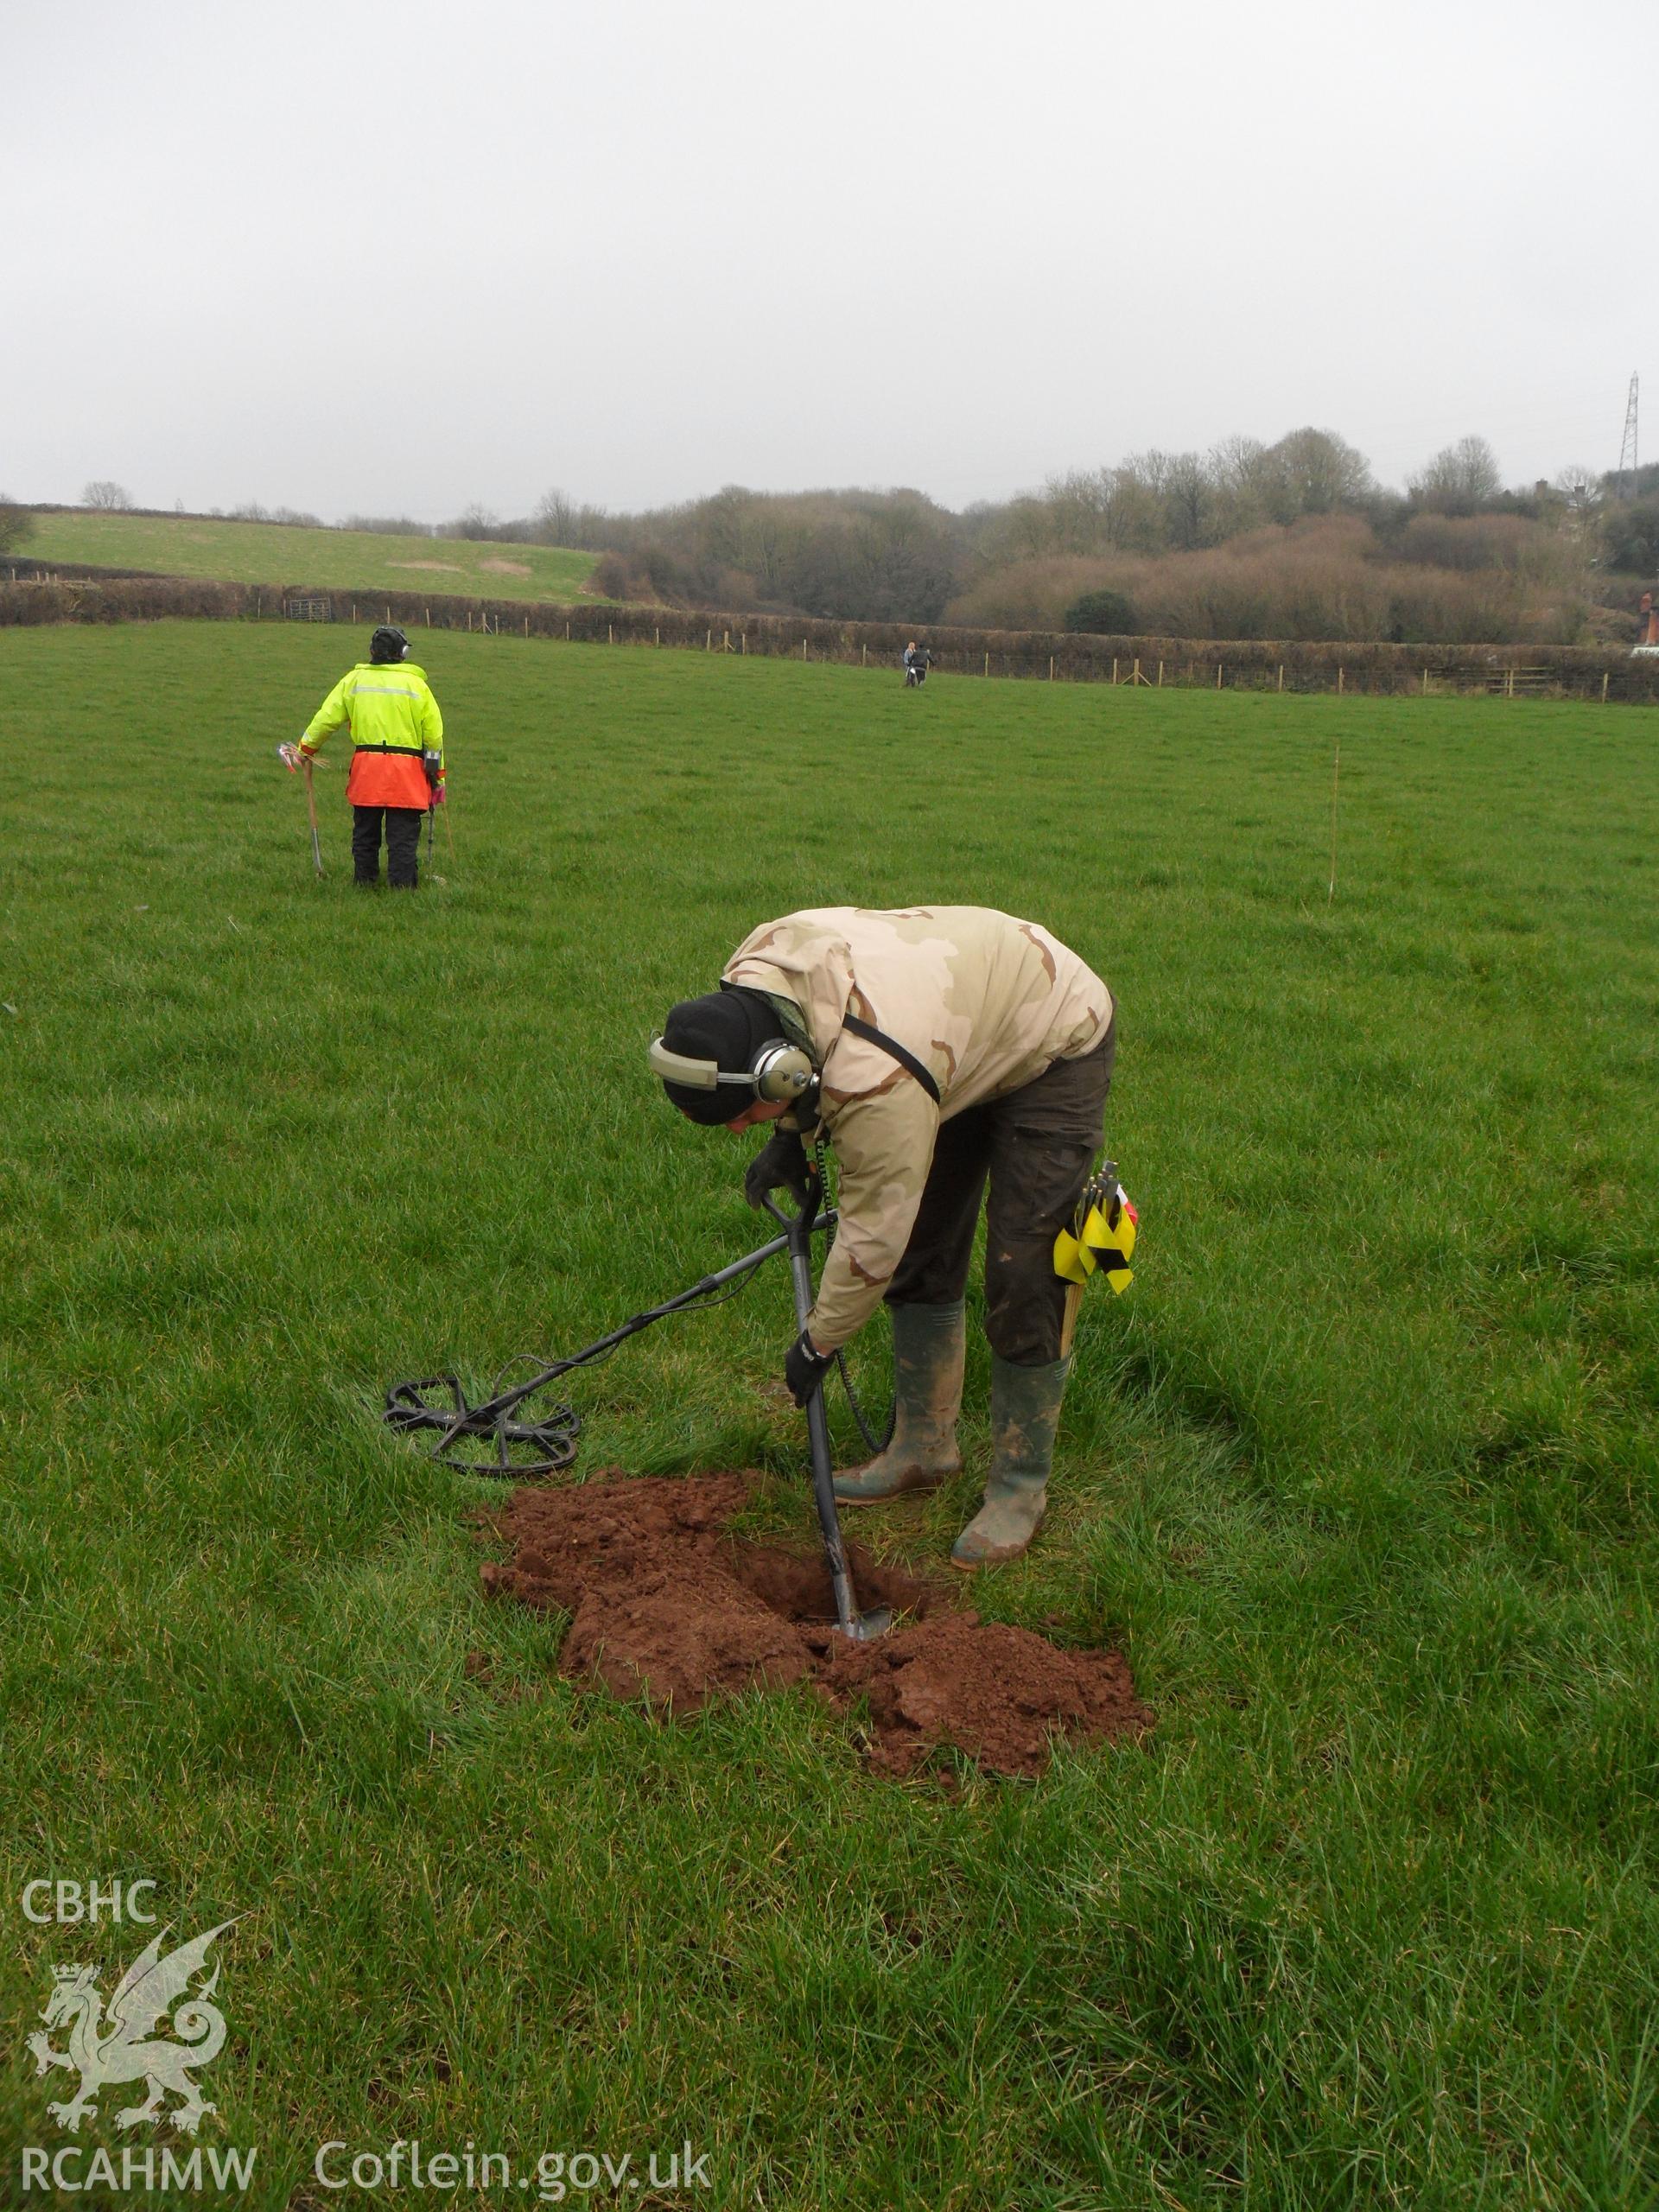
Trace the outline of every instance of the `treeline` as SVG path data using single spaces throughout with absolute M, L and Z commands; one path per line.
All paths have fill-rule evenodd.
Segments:
M 477 504 L 435 526 L 404 515 L 349 515 L 341 529 L 566 546 L 595 552 L 597 588 L 620 601 L 846 620 L 1202 639 L 1617 645 L 1635 637 L 1639 592 L 1659 574 L 1659 465 L 1622 477 L 1573 465 L 1527 486 L 1506 486 L 1491 446 L 1471 435 L 1433 454 L 1400 492 L 1377 484 L 1365 456 L 1333 431 L 1305 427 L 1270 444 L 1236 435 L 1205 452 L 1147 449 L 1111 466 L 1052 476 L 1039 491 L 955 512 L 914 489 L 760 493 L 734 486 L 697 500 L 639 512 L 613 512 L 550 490 L 529 516 L 505 520 Z M 226 518 L 317 525 L 317 517 L 249 502 Z M 28 532 L 28 512 L 0 501 L 0 551 Z M 123 486 L 105 480 L 86 486 L 86 505 L 131 507 Z
M 854 620 L 1202 638 L 1568 644 L 1629 640 L 1642 582 L 1659 570 L 1659 467 L 1623 484 L 1579 465 L 1525 487 L 1506 486 L 1491 445 L 1470 435 L 1433 454 L 1401 493 L 1378 485 L 1363 454 L 1333 432 L 1305 427 L 1271 444 L 1236 436 L 1205 453 L 1147 450 L 1111 467 L 1056 475 L 1039 492 L 952 513 L 916 490 L 763 493 L 736 487 L 679 506 L 618 515 L 550 492 L 527 521 L 506 524 L 474 510 L 469 526 L 597 551 L 599 587 L 617 599 Z
M 1581 547 L 1567 534 L 1519 516 L 1413 517 L 1399 530 L 1380 531 L 1362 515 L 1338 515 L 1249 531 L 1211 548 L 1147 556 L 1039 555 L 997 567 L 951 601 L 951 620 L 1002 627 L 1042 627 L 1207 639 L 1572 645 L 1634 636 L 1635 618 L 1596 601 Z

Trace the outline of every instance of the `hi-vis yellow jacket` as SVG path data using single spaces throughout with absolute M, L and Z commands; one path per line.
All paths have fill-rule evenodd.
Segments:
M 301 742 L 301 753 L 314 755 L 333 732 L 347 727 L 355 748 L 345 796 L 354 805 L 427 809 L 434 798 L 420 756 L 429 747 L 439 753 L 439 783 L 444 780 L 442 716 L 423 670 L 409 661 L 358 664 L 334 688 L 309 723 Z

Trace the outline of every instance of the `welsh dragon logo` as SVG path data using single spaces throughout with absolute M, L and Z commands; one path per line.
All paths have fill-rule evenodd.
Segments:
M 80 2072 L 80 2088 L 71 2101 L 49 2103 L 48 2112 L 69 2132 L 78 2132 L 82 2117 L 97 2113 L 93 2100 L 105 2086 L 143 2080 L 147 2100 L 114 2115 L 123 2128 L 167 2118 L 176 2130 L 194 2135 L 203 2115 L 217 2109 L 204 2100 L 188 2069 L 203 2067 L 218 2056 L 227 2034 L 223 2014 L 210 2000 L 218 1984 L 220 1967 L 185 2002 L 192 1980 L 205 1972 L 208 1947 L 235 1922 L 229 1920 L 164 1955 L 161 1948 L 169 1929 L 163 1928 L 122 1977 L 106 2012 L 92 1966 L 54 1967 L 54 1986 L 41 2015 L 48 2030 L 69 2022 L 67 2051 L 54 2049 L 46 2032 L 35 2031 L 27 2039 L 39 2076 L 54 2064 Z M 153 2032 L 170 2012 L 173 2039 Z M 164 2109 L 168 2091 L 184 2101 L 168 2112 Z

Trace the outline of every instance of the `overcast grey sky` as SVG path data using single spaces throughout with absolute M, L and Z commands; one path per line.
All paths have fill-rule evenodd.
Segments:
M 1391 481 L 1465 431 L 1489 436 L 1510 481 L 1616 461 L 1630 372 L 1651 368 L 1649 453 L 1659 456 L 1651 37 L 1640 10 L 1600 0 L 1402 0 L 1366 10 L 1331 0 L 1187 0 L 1181 7 L 972 0 L 80 0 L 71 9 L 0 0 L 4 336 L 0 346 L 0 486 L 25 499 L 76 499 L 89 477 L 118 478 L 145 505 L 265 504 L 448 517 L 471 501 L 522 514 L 550 485 L 613 508 L 689 498 L 719 487 L 912 483 L 956 507 L 1154 444 L 1177 449 L 1313 423 L 1340 431 Z

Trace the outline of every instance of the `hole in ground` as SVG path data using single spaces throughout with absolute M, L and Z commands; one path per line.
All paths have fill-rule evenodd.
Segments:
M 513 1548 L 510 1560 L 484 1565 L 481 1580 L 491 1595 L 572 1615 L 559 1660 L 565 1675 L 686 1713 L 715 1696 L 804 1682 L 841 1713 L 860 1700 L 868 1721 L 868 1763 L 880 1772 L 909 1774 L 938 1746 L 951 1746 L 998 1773 L 1035 1775 L 1046 1763 L 1057 1736 L 1096 1743 L 1144 1732 L 1154 1716 L 1137 1699 L 1126 1661 L 1118 1651 L 1062 1649 L 1029 1630 L 989 1623 L 951 1605 L 941 1585 L 876 1561 L 858 1545 L 848 1548 L 860 1605 L 887 1605 L 907 1618 L 871 1643 L 855 1644 L 836 1633 L 832 1588 L 823 1560 L 731 1536 L 726 1526 L 747 1503 L 753 1478 L 733 1472 L 687 1478 L 601 1476 L 572 1489 L 520 1488 L 490 1523 Z

